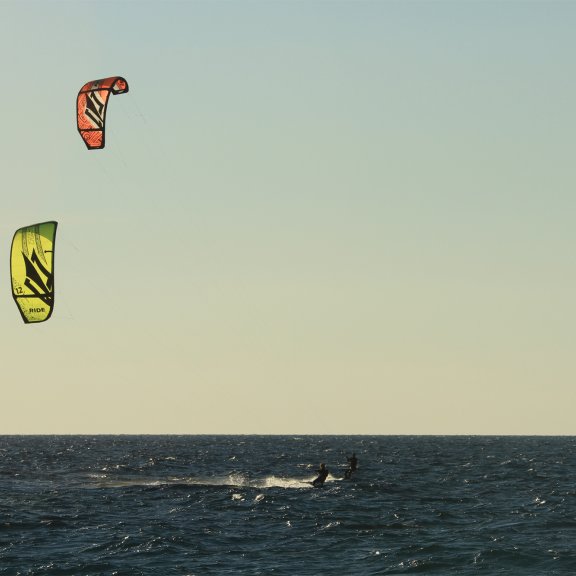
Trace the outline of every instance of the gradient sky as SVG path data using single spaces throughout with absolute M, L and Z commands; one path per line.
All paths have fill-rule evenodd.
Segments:
M 2 208 L 0 214 L 0 343 L 1 372 L 0 433 L 575 434 L 576 248 L 576 112 L 576 2 L 373 1 L 42 2 L 0 0 Z M 17 227 L 57 219 L 55 313 L 47 323 L 25 326 L 10 293 L 9 244 Z M 110 98 L 106 150 L 88 152 L 75 128 L 75 97 L 85 81 L 120 74 L 129 81 L 130 93 Z

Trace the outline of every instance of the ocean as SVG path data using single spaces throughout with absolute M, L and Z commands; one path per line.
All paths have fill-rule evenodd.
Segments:
M 0 576 L 119 575 L 197 576 L 244 575 L 398 575 L 403 574 L 576 575 L 576 437 L 295 436 L 0 436 Z M 331 471 L 323 487 L 315 488 L 310 484 L 321 461 Z M 350 479 L 344 479 L 348 456 L 355 451 L 360 466 Z

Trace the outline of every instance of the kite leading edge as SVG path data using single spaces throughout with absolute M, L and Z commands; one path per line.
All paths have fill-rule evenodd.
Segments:
M 54 251 L 57 222 L 49 221 L 17 229 L 14 235 L 11 250 L 11 276 L 13 297 L 25 323 L 36 323 L 48 320 L 52 314 L 54 303 Z
M 105 145 L 105 128 L 107 104 L 110 94 L 120 94 L 127 93 L 129 89 L 127 81 L 119 75 L 107 78 L 88 82 L 80 90 L 77 97 L 77 128 L 88 149 L 102 149 Z

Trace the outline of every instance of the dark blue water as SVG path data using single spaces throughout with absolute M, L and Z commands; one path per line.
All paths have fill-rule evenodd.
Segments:
M 576 438 L 531 437 L 239 436 L 62 436 L 58 437 L 0 436 L 0 575 L 185 575 L 305 575 L 460 574 L 576 575 Z M 309 483 L 322 460 L 332 472 L 323 488 L 313 488 Z M 359 458 L 359 469 L 351 480 L 342 480 L 347 455 L 354 450 Z

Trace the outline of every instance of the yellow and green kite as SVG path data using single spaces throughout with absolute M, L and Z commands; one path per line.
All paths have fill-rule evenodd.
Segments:
M 49 221 L 18 229 L 14 234 L 11 251 L 11 275 L 13 295 L 25 323 L 36 323 L 48 320 L 52 314 L 54 303 L 54 250 L 57 222 Z

